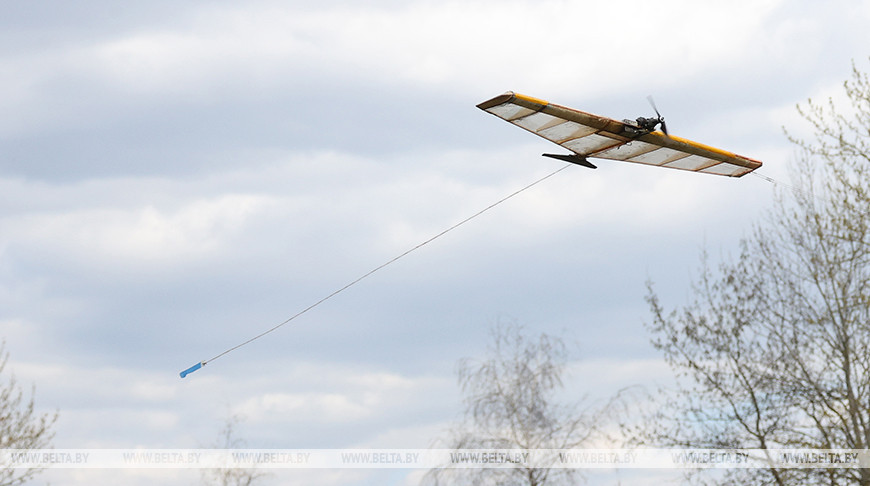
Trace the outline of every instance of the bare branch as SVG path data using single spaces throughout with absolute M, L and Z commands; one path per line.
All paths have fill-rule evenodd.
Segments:
M 0 345 L 0 375 L 5 377 L 0 385 L 0 449 L 42 449 L 49 448 L 54 435 L 52 428 L 57 419 L 57 413 L 38 414 L 35 410 L 34 398 L 35 388 L 31 389 L 30 398 L 26 400 L 14 376 L 10 374 L 4 374 L 9 355 L 5 348 L 5 342 Z M 5 467 L 0 468 L 0 486 L 14 486 L 26 483 L 43 470 L 39 468 L 25 469 Z
M 449 440 L 451 449 L 520 449 L 524 450 L 563 449 L 581 447 L 601 434 L 604 424 L 612 419 L 615 423 L 625 409 L 622 405 L 625 394 L 619 394 L 601 408 L 584 401 L 576 403 L 561 403 L 557 400 L 568 360 L 567 348 L 562 339 L 546 334 L 534 338 L 524 335 L 520 326 L 499 324 L 492 329 L 492 340 L 484 360 L 459 360 L 457 374 L 466 407 L 465 421 L 457 426 Z M 448 466 L 431 470 L 423 482 L 427 484 L 474 485 L 492 484 L 541 486 L 547 484 L 574 484 L 583 479 L 579 469 L 548 468 L 558 458 L 554 458 L 520 468 L 506 469 L 453 469 Z
M 666 312 L 650 283 L 647 298 L 653 320 L 648 324 L 653 343 L 681 379 L 681 388 L 672 394 L 647 431 L 646 441 L 662 446 L 752 448 L 792 447 L 870 449 L 870 304 L 870 79 L 853 65 L 853 77 L 843 85 L 851 104 L 844 110 L 833 103 L 819 104 L 811 100 L 797 110 L 816 132 L 809 142 L 788 136 L 802 151 L 793 168 L 794 190 L 782 196 L 743 243 L 740 256 L 711 271 L 704 255 L 692 302 L 678 311 Z M 725 484 L 870 484 L 868 470 L 729 470 Z

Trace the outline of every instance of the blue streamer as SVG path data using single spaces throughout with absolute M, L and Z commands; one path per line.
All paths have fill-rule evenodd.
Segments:
M 187 375 L 196 371 L 203 367 L 205 364 L 205 362 L 200 362 L 196 364 L 181 372 L 180 373 L 180 377 L 184 379 Z

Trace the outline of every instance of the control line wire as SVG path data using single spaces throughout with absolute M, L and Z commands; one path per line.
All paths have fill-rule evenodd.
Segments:
M 229 353 L 263 337 L 273 332 L 320 305 L 375 273 L 457 228 L 523 192 L 546 180 L 573 165 L 569 163 L 502 198 L 470 216 L 376 267 L 340 288 L 327 295 L 278 324 L 234 346 L 229 348 L 207 360 L 201 361 L 180 373 L 181 379 L 204 366 L 208 363 L 218 359 Z
M 805 190 L 792 185 L 762 174 L 757 171 L 753 171 L 749 173 L 776 186 L 780 186 L 786 188 L 790 190 L 794 193 L 799 193 L 808 198 L 813 199 L 818 198 L 814 194 Z

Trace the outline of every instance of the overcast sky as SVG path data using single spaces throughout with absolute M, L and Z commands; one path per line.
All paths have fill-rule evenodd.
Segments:
M 595 171 L 573 166 L 372 276 L 277 331 L 206 366 L 182 381 L 177 372 L 266 330 L 391 258 L 564 164 L 539 155 L 561 149 L 474 107 L 507 89 L 617 119 L 652 115 L 646 97 L 652 93 L 673 134 L 763 160 L 761 173 L 785 181 L 793 151 L 781 127 L 805 134 L 794 104 L 838 95 L 854 61 L 867 70 L 870 6 L 867 0 L 601 1 L 210 1 L 0 1 L 0 324 L 13 371 L 26 388 L 33 382 L 40 410 L 60 410 L 55 448 L 186 448 L 212 445 L 226 416 L 242 414 L 239 435 L 255 448 L 428 448 L 463 411 L 453 372 L 457 359 L 484 354 L 491 325 L 516 320 L 530 333 L 553 332 L 576 344 L 576 362 L 565 393 L 604 399 L 621 385 L 666 382 L 671 375 L 647 342 L 645 281 L 653 279 L 669 307 L 685 302 L 702 247 L 716 259 L 728 255 L 770 204 L 774 186 L 758 177 L 729 178 L 605 161 Z M 195 484 L 197 472 L 81 471 L 49 471 L 36 484 Z M 417 484 L 418 471 L 315 470 L 272 475 L 270 485 L 298 479 L 321 485 Z

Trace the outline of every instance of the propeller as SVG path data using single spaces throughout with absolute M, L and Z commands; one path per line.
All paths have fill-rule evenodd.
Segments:
M 648 95 L 647 99 L 655 112 L 657 116 L 657 122 L 660 123 L 662 132 L 667 136 L 669 135 L 666 124 L 664 119 L 657 108 L 652 95 Z

